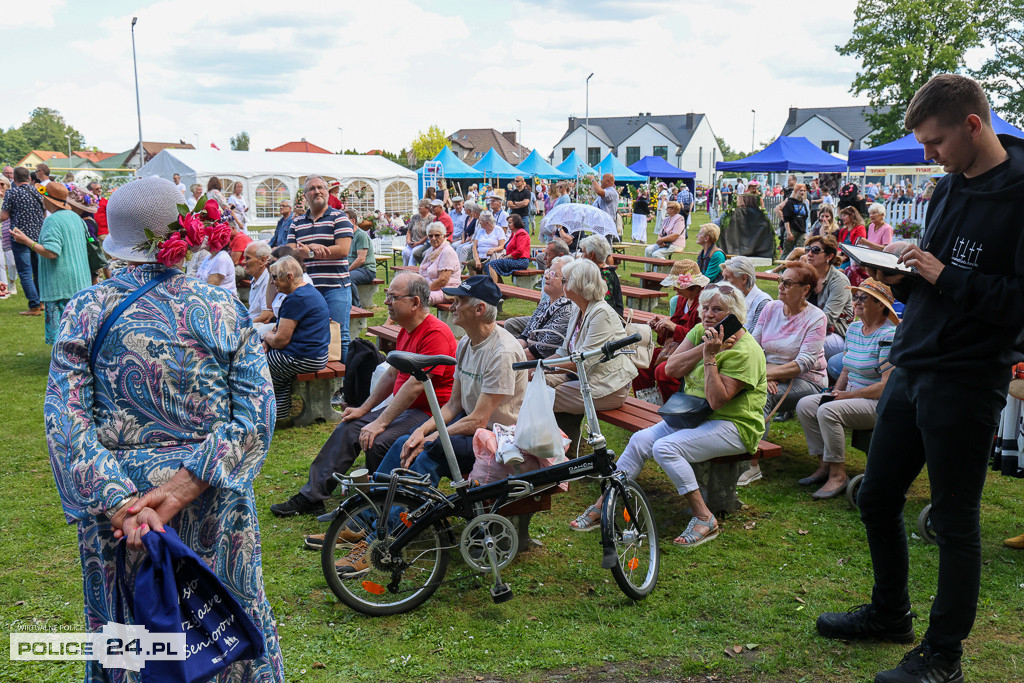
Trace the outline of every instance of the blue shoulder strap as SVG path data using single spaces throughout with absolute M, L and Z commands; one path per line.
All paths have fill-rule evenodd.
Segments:
M 167 269 L 128 295 L 106 319 L 100 328 L 93 342 L 90 354 L 90 371 L 94 368 L 97 356 L 108 333 L 113 324 L 131 304 L 151 289 L 178 273 L 176 269 Z

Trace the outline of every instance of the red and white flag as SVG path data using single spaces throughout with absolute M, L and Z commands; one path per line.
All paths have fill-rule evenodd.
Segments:
M 219 151 L 220 148 L 214 143 L 212 141 L 210 144 L 210 147 Z

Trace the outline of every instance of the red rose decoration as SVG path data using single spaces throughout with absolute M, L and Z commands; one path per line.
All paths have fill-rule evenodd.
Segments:
M 188 251 L 188 245 L 177 233 L 173 234 L 161 244 L 156 257 L 158 262 L 168 267 L 173 267 L 181 263 L 185 258 Z
M 208 246 L 211 253 L 215 253 L 223 249 L 231 241 L 231 231 L 230 227 L 224 224 L 215 224 L 209 228 L 207 233 L 209 241 Z
M 188 214 L 179 218 L 179 224 L 185 229 L 185 239 L 189 246 L 200 246 L 206 236 L 206 231 L 202 221 L 199 217 L 194 214 Z

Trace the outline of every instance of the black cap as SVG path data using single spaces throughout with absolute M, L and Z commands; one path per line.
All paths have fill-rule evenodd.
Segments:
M 444 287 L 441 291 L 450 296 L 472 297 L 496 306 L 500 304 L 502 300 L 501 290 L 488 275 L 476 275 L 462 281 L 458 287 Z

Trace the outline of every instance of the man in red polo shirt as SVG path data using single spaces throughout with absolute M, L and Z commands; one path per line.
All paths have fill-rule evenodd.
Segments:
M 390 366 L 363 405 L 346 409 L 340 422 L 310 466 L 308 483 L 299 492 L 286 502 L 270 506 L 272 513 L 280 517 L 302 514 L 322 514 L 325 510 L 324 502 L 338 485 L 332 474 L 347 472 L 362 449 L 366 454 L 366 468 L 374 472 L 392 445 L 428 419 L 429 409 L 422 383 L 410 380 L 410 376 Z M 455 356 L 456 342 L 450 328 L 429 312 L 429 282 L 416 273 L 402 272 L 391 281 L 385 301 L 391 319 L 401 327 L 396 350 L 428 355 Z M 454 366 L 439 366 L 430 373 L 439 404 L 445 404 L 451 396 L 454 373 Z M 392 401 L 382 410 L 373 410 L 390 395 Z M 318 538 L 312 536 L 306 545 L 315 546 Z
M 450 215 L 444 210 L 444 206 L 442 200 L 438 199 L 431 200 L 431 210 L 435 221 L 444 224 L 446 231 L 446 238 L 450 243 L 453 241 L 454 225 Z

